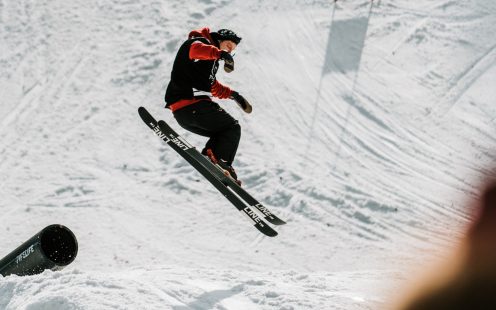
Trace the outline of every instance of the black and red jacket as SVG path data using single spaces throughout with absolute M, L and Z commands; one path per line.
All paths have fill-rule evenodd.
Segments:
M 188 38 L 179 49 L 174 62 L 170 81 L 165 94 L 166 108 L 174 110 L 207 98 L 206 95 L 210 93 L 215 97 L 223 99 L 230 97 L 232 91 L 227 87 L 219 83 L 216 79 L 216 75 L 219 65 L 219 59 L 221 52 L 217 40 L 213 39 L 208 27 L 190 32 Z

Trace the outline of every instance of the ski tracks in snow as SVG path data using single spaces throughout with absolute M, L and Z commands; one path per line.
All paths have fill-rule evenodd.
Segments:
M 495 44 L 465 68 L 459 75 L 454 77 L 453 81 L 449 83 L 450 85 L 445 95 L 441 99 L 439 105 L 434 108 L 432 117 L 435 118 L 442 117 L 448 113 L 457 103 L 460 99 L 470 88 L 474 83 L 496 64 L 496 44 Z
M 359 235 L 364 233 L 374 239 L 405 231 L 404 227 L 410 226 L 414 230 L 421 226 L 427 231 L 424 235 L 408 232 L 422 240 L 437 238 L 439 231 L 451 228 L 449 223 L 439 225 L 436 220 L 440 215 L 454 219 L 459 223 L 467 221 L 467 215 L 458 205 L 457 199 L 463 195 L 474 196 L 473 179 L 462 175 L 472 165 L 466 163 L 468 154 L 460 151 L 461 143 L 454 144 L 443 137 L 448 134 L 443 127 L 428 125 L 429 120 L 425 120 L 425 111 L 415 106 L 430 106 L 430 102 L 415 103 L 415 97 L 405 99 L 404 88 L 383 92 L 375 88 L 374 76 L 381 63 L 399 70 L 424 92 L 438 91 L 447 84 L 449 89 L 439 104 L 432 104 L 436 111 L 447 112 L 471 86 L 495 63 L 495 45 L 491 47 L 464 69 L 455 71 L 451 82 L 444 76 L 452 72 L 449 61 L 439 68 L 426 64 L 433 74 L 427 75 L 408 71 L 414 64 L 397 63 L 402 54 L 408 55 L 410 48 L 418 49 L 420 63 L 432 55 L 425 54 L 424 47 L 432 39 L 442 42 L 453 39 L 441 24 L 451 17 L 456 25 L 478 17 L 470 12 L 452 17 L 448 11 L 458 6 L 455 1 L 446 1 L 421 9 L 405 10 L 403 14 L 409 15 L 412 26 L 388 52 L 388 56 L 378 61 L 369 57 L 376 52 L 375 35 L 381 32 L 372 25 L 370 42 L 365 44 L 372 51 L 365 53 L 365 66 L 361 66 L 360 78 L 353 83 L 351 74 L 340 76 L 332 74 L 319 82 L 316 101 L 310 124 L 310 133 L 307 139 L 303 164 L 308 168 L 306 172 L 319 180 L 339 178 L 343 173 L 356 181 L 366 177 L 379 180 L 372 184 L 360 181 L 348 192 L 327 184 L 314 185 L 307 180 L 294 184 L 291 188 L 306 198 L 300 204 L 293 199 L 288 201 L 292 210 L 322 224 L 326 211 L 352 227 L 351 231 Z M 399 124 L 395 107 L 384 103 L 405 100 L 401 105 L 412 105 L 411 112 L 424 114 L 410 118 L 406 117 Z M 386 5 L 383 10 L 377 11 L 380 16 L 393 12 L 391 5 Z M 355 199 L 356 191 L 369 193 L 361 199 Z M 397 197 L 386 202 L 374 197 L 390 197 Z M 386 209 L 392 212 L 386 217 L 378 211 Z M 451 191 L 458 193 L 447 200 L 445 195 Z M 322 169 L 323 156 L 330 167 Z M 390 218 L 400 218 L 401 225 L 397 225 Z M 333 7 L 332 24 L 337 16 Z M 435 75 L 436 69 L 447 71 Z M 320 194 L 314 195 L 315 190 L 321 187 Z M 300 124 L 299 131 L 308 131 Z M 432 31 L 427 30 L 430 24 L 434 24 Z M 374 205 L 386 207 L 374 210 Z M 332 101 L 323 103 L 321 97 Z M 372 82 L 372 87 L 361 81 Z M 319 119 L 326 119 L 326 123 L 320 123 Z

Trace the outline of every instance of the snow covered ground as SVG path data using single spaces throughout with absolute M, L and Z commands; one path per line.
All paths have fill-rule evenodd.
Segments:
M 493 0 L 393 1 L 266 0 L 254 1 L 232 0 L 157 1 L 131 0 L 4 0 L 0 2 L 0 258 L 46 226 L 57 222 L 70 228 L 78 238 L 79 252 L 75 261 L 62 272 L 47 271 L 37 276 L 0 278 L 0 309 L 383 309 L 418 268 L 418 264 L 437 260 L 458 241 L 472 215 L 465 202 L 477 196 L 479 181 L 489 174 L 495 160 L 496 82 L 496 4 Z M 169 111 L 163 109 L 163 96 L 176 50 L 192 28 L 231 28 L 244 37 L 236 52 L 236 70 L 229 75 L 219 70 L 218 79 L 243 94 L 254 105 L 254 113 L 246 115 L 230 100 L 219 101 L 242 125 L 242 138 L 235 165 L 245 187 L 287 222 L 275 239 L 262 236 L 206 181 L 146 128 L 137 115 L 137 107 L 144 106 L 157 117 L 175 124 Z M 205 140 L 176 128 L 192 143 L 201 147 Z

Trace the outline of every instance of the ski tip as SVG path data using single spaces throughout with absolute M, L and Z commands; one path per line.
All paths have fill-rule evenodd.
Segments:
M 275 231 L 271 231 L 273 232 L 265 233 L 264 233 L 266 236 L 271 237 L 275 237 L 279 234 Z
M 275 230 L 274 233 L 267 236 L 272 237 L 276 237 L 278 234 Z
M 269 221 L 268 219 L 267 219 L 271 224 L 276 225 L 285 225 L 286 223 L 286 222 L 278 218 L 275 218 L 275 217 Z
M 270 237 L 274 237 L 278 235 L 278 234 L 276 231 L 266 224 L 257 223 L 256 225 L 255 223 L 255 227 L 261 232 L 265 235 Z

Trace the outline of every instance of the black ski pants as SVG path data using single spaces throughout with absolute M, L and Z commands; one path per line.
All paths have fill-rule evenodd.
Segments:
M 241 132 L 241 127 L 236 120 L 216 103 L 209 100 L 203 100 L 180 109 L 174 112 L 174 116 L 181 127 L 196 134 L 210 138 L 202 152 L 204 155 L 207 148 L 212 150 L 217 159 L 226 161 L 227 165 L 231 166 L 238 148 Z

